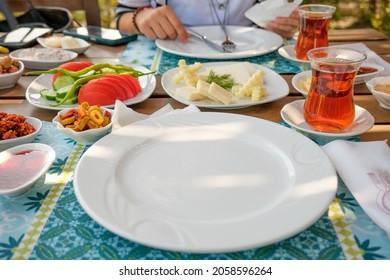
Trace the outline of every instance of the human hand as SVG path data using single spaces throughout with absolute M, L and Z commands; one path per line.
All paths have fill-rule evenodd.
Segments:
M 300 23 L 298 10 L 294 10 L 290 15 L 289 17 L 279 17 L 275 18 L 275 20 L 269 22 L 266 27 L 269 30 L 273 31 L 286 38 L 291 38 L 295 33 L 298 29 Z
M 139 30 L 143 34 L 147 37 L 151 39 L 174 39 L 178 38 L 185 43 L 188 40 L 189 36 L 181 21 L 169 6 L 163 6 L 153 9 L 145 9 L 137 15 L 136 20 Z

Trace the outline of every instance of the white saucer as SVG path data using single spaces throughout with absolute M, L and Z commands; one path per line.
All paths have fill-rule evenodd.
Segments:
M 355 105 L 355 119 L 352 125 L 347 129 L 341 132 L 335 133 L 322 132 L 314 130 L 305 120 L 303 114 L 303 108 L 305 100 L 298 100 L 285 105 L 281 111 L 281 116 L 284 121 L 296 129 L 310 134 L 335 138 L 341 138 L 359 135 L 371 129 L 375 122 L 374 118 L 368 111 L 361 107 Z
M 303 67 L 306 69 L 310 69 L 310 62 L 307 60 L 303 60 L 296 58 L 294 51 L 294 49 L 295 45 L 288 45 L 281 47 L 278 49 L 278 53 L 282 56 L 287 59 L 293 64 L 299 67 Z

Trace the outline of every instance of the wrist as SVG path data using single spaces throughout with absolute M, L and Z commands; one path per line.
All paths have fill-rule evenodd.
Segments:
M 140 7 L 136 9 L 133 15 L 132 22 L 134 27 L 136 31 L 137 32 L 141 34 L 143 33 L 141 32 L 137 23 L 137 18 L 141 12 L 147 9 L 153 8 L 150 6 L 143 6 L 145 7 Z

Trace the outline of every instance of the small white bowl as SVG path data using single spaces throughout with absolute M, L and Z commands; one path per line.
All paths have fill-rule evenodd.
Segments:
M 106 126 L 101 128 L 91 129 L 83 131 L 78 132 L 73 130 L 74 129 L 66 128 L 60 123 L 60 115 L 62 115 L 73 109 L 77 109 L 76 107 L 71 109 L 65 109 L 58 112 L 56 117 L 51 121 L 57 125 L 57 129 L 65 135 L 69 137 L 74 140 L 80 144 L 86 145 L 95 143 L 98 140 L 110 132 L 112 127 L 112 121 Z M 102 108 L 104 114 L 108 110 L 111 114 L 111 121 L 114 111 L 103 107 Z
M 57 48 L 51 47 L 46 44 L 46 39 L 48 38 L 44 38 L 40 37 L 41 38 L 37 38 L 38 43 L 42 46 L 46 48 L 53 49 L 61 49 L 71 51 L 80 54 L 84 53 L 91 45 L 90 43 L 80 38 L 72 37 L 75 40 L 79 43 L 79 47 L 73 48 L 66 48 L 60 47 L 62 48 Z
M 308 89 L 307 89 L 303 87 L 303 83 L 308 79 L 312 80 L 311 79 L 312 75 L 312 71 L 310 70 L 308 71 L 304 71 L 297 74 L 293 76 L 292 81 L 292 83 L 293 87 L 305 97 L 306 97 L 308 93 Z
M 390 93 L 387 93 L 375 90 L 374 88 L 377 84 L 382 82 L 386 82 L 390 83 L 390 76 L 383 76 L 381 77 L 377 77 L 373 78 L 367 82 L 366 81 L 366 85 L 370 91 L 374 96 L 377 100 L 379 102 L 380 106 L 386 109 L 390 109 Z
M 29 144 L 25 144 L 10 148 L 0 153 L 0 164 L 2 165 L 1 176 L 2 178 L 0 184 L 0 194 L 14 196 L 19 195 L 29 190 L 36 181 L 50 168 L 56 157 L 55 151 L 49 145 L 38 143 L 31 143 Z M 10 163 L 8 167 L 6 162 Z
M 0 75 L 0 89 L 3 89 L 10 88 L 14 87 L 19 79 L 22 75 L 25 68 L 24 63 L 21 61 L 19 61 L 19 70 L 13 73 L 9 73 L 3 74 Z
M 31 117 L 27 117 L 26 121 L 34 126 L 35 130 L 36 131 L 28 135 L 6 140 L 0 140 L 0 151 L 3 151 L 10 148 L 15 146 L 32 142 L 36 137 L 41 130 L 42 128 L 42 123 L 39 119 Z

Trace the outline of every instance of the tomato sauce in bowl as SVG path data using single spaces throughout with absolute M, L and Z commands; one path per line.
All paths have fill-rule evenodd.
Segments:
M 26 144 L 11 148 L 1 153 L 0 154 L 0 194 L 13 195 L 18 195 L 28 191 L 35 182 L 46 172 L 53 162 L 55 158 L 55 153 L 53 149 L 47 145 L 33 143 L 35 144 Z

